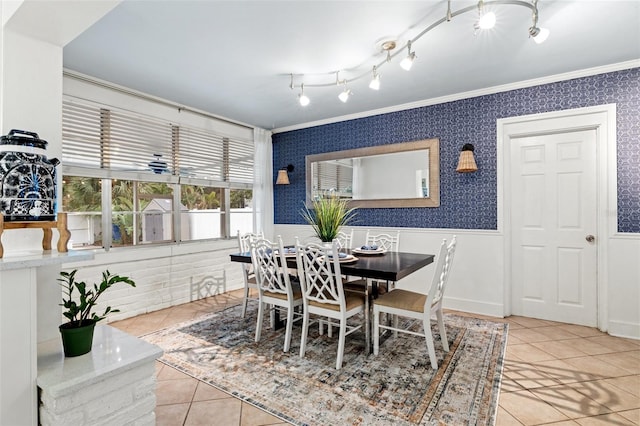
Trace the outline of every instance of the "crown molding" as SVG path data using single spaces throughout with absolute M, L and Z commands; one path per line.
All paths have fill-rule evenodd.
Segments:
M 618 71 L 640 67 L 640 59 L 637 59 L 628 61 L 558 74 L 496 86 L 439 97 L 408 103 L 352 114 L 334 117 L 326 119 L 284 127 L 273 129 L 271 130 L 272 134 L 280 133 L 351 120 L 417 108 L 488 95 L 541 85 Z

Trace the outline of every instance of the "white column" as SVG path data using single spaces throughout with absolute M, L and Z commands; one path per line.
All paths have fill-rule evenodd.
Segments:
M 13 128 L 35 132 L 48 143 L 47 158 L 60 157 L 62 126 L 61 120 L 62 96 L 63 46 L 115 7 L 120 1 L 69 1 L 1 0 L 0 6 L 0 134 L 5 135 Z M 37 373 L 37 342 L 53 336 L 60 319 L 60 293 L 56 280 L 61 263 L 68 260 L 58 259 L 56 254 L 41 256 L 42 229 L 5 231 L 2 240 L 5 251 L 5 259 L 0 260 L 0 425 L 37 425 L 36 377 Z M 34 251 L 38 253 L 36 264 L 9 258 L 27 251 L 31 257 Z M 61 177 L 59 173 L 58 180 L 58 199 L 61 199 Z

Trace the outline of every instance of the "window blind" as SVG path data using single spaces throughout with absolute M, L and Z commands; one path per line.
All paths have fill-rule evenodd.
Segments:
M 207 130 L 173 124 L 167 121 L 130 112 L 77 101 L 66 98 L 63 102 L 63 150 L 62 161 L 65 166 L 107 170 L 111 172 L 134 172 L 151 175 L 158 175 L 159 167 L 150 167 L 150 161 L 166 162 L 166 173 L 190 180 L 196 180 L 245 188 L 253 183 L 254 151 L 254 141 L 226 137 Z

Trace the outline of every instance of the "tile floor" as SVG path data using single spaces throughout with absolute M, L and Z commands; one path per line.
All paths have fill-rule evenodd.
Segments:
M 546 425 L 566 426 L 573 425 L 640 425 L 640 341 L 612 337 L 596 329 L 523 317 L 510 317 L 504 320 L 510 324 L 506 359 L 499 402 L 497 426 Z M 281 420 L 178 371 L 157 362 L 157 400 L 156 417 L 158 426 L 192 425 L 229 426 L 284 425 Z M 239 303 L 241 293 L 236 291 L 120 321 L 110 324 L 134 335 L 141 335 Z

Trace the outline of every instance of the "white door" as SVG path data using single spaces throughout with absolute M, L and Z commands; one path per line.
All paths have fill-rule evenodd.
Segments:
M 596 130 L 585 130 L 524 137 L 512 137 L 509 143 L 511 166 L 511 225 L 513 314 L 590 326 L 597 326 L 597 253 L 595 241 L 597 225 L 596 172 Z

